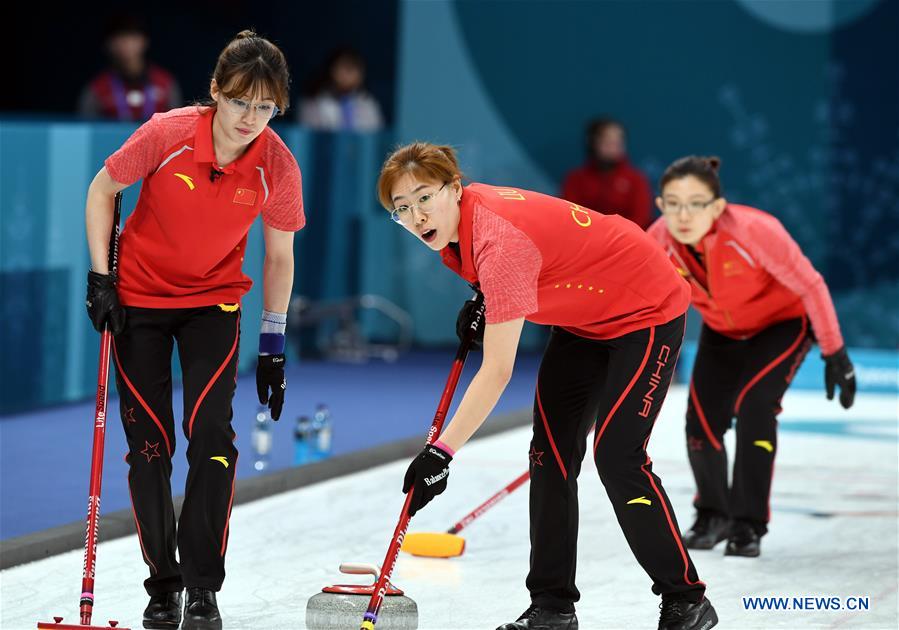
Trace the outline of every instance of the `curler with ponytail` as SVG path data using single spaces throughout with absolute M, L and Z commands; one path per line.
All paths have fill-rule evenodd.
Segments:
M 287 61 L 282 51 L 274 44 L 251 29 L 246 29 L 239 32 L 226 46 L 219 55 L 212 77 L 226 98 L 238 98 L 250 93 L 257 97 L 266 96 L 272 99 L 283 115 L 289 105 L 289 89 L 290 81 Z
M 682 157 L 675 161 L 664 171 L 659 184 L 659 191 L 663 190 L 670 181 L 690 176 L 694 176 L 708 186 L 716 198 L 721 197 L 721 185 L 719 175 L 719 171 L 721 164 L 721 159 L 716 156 L 694 156 Z

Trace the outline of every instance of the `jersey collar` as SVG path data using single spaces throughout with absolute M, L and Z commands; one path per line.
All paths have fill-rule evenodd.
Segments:
M 456 253 L 452 247 L 448 246 L 441 250 L 441 257 L 444 264 L 470 283 L 477 283 L 477 276 L 473 261 L 472 237 L 473 233 L 473 218 L 475 202 L 475 195 L 466 187 L 463 192 L 460 204 L 459 243 L 459 254 Z
M 209 107 L 199 118 L 196 131 L 195 140 L 194 162 L 209 163 L 219 168 L 216 163 L 213 143 L 212 126 L 215 112 L 215 108 Z M 261 152 L 266 142 L 269 131 L 267 127 L 249 146 L 245 152 L 235 161 L 219 169 L 228 175 L 237 171 L 243 174 L 250 173 L 258 163 Z

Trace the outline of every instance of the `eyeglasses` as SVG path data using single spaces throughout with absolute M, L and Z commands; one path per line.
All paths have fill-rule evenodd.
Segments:
M 231 110 L 235 115 L 242 116 L 249 111 L 251 107 L 254 107 L 255 114 L 264 120 L 268 120 L 277 115 L 280 111 L 278 107 L 269 103 L 259 103 L 254 106 L 244 100 L 236 98 L 230 98 L 225 101 Z
M 397 223 L 405 223 L 410 224 L 413 220 L 413 208 L 417 208 L 422 214 L 429 214 L 434 211 L 433 202 L 434 198 L 445 188 L 448 182 L 445 182 L 440 188 L 433 192 L 425 193 L 419 198 L 417 203 L 407 204 L 396 207 L 390 213 L 391 219 Z
M 717 200 L 717 197 L 704 202 L 696 200 L 688 202 L 684 204 L 671 200 L 663 200 L 662 209 L 665 214 L 676 215 L 680 213 L 681 208 L 686 208 L 689 216 L 697 215 L 707 208 L 711 204 Z

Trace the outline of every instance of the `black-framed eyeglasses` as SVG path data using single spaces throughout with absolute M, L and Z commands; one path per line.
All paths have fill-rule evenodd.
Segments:
M 701 201 L 695 200 L 682 203 L 672 200 L 663 200 L 662 205 L 663 213 L 671 215 L 679 214 L 682 208 L 686 208 L 688 214 L 692 216 L 700 213 L 717 200 L 717 196 L 707 201 Z
M 416 208 L 423 214 L 429 214 L 434 211 L 433 201 L 438 194 L 444 189 L 449 182 L 445 182 L 440 188 L 433 192 L 423 193 L 415 203 L 405 204 L 394 208 L 390 213 L 391 219 L 397 223 L 402 223 L 411 224 L 414 216 L 413 209 Z
M 235 115 L 242 116 L 246 113 L 253 107 L 256 115 L 265 120 L 269 120 L 278 114 L 280 110 L 276 105 L 269 103 L 259 103 L 254 105 L 242 99 L 234 98 L 230 98 L 225 100 L 231 110 Z

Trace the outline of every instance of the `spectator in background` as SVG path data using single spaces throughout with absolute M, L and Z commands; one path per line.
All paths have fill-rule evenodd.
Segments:
M 181 91 L 174 77 L 168 72 L 148 62 L 146 54 L 149 43 L 148 33 L 142 21 L 134 15 L 118 15 L 108 22 L 105 37 L 105 45 L 109 60 L 109 67 L 89 82 L 82 91 L 79 101 L 79 114 L 85 117 L 124 121 L 147 121 L 154 113 L 165 112 L 181 105 Z
M 590 122 L 586 131 L 586 145 L 588 157 L 584 165 L 569 172 L 564 181 L 561 196 L 565 199 L 590 209 L 607 214 L 618 214 L 638 224 L 641 228 L 646 229 L 651 222 L 651 189 L 645 176 L 630 164 L 626 151 L 624 126 L 614 119 L 603 117 Z
M 317 130 L 332 131 L 344 130 L 365 131 L 374 131 L 383 127 L 383 120 L 379 104 L 364 88 L 365 74 L 365 61 L 357 51 L 349 48 L 341 48 L 333 52 L 330 56 L 324 72 L 311 96 L 302 101 L 300 109 L 300 123 L 304 126 Z

